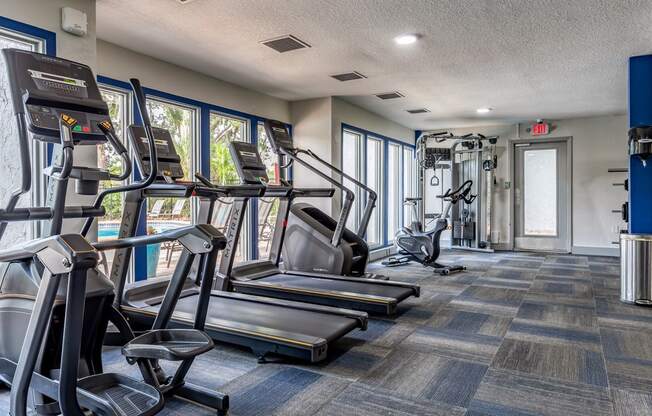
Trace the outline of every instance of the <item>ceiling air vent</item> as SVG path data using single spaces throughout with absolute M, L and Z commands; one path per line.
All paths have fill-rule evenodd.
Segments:
M 347 81 L 362 79 L 367 78 L 364 75 L 356 71 L 351 72 L 334 75 L 331 75 L 331 77 L 337 80 L 342 82 Z
M 177 0 L 178 3 L 183 4 L 187 4 L 195 0 Z
M 275 50 L 280 53 L 288 52 L 294 50 L 305 48 L 309 48 L 312 46 L 307 43 L 299 39 L 292 35 L 285 35 L 283 36 L 267 40 L 261 42 L 262 44 L 271 48 Z
M 413 114 L 421 114 L 430 112 L 431 111 L 425 108 L 419 108 L 421 109 L 416 109 L 406 110 L 408 113 Z
M 386 93 L 376 94 L 377 97 L 383 100 L 394 99 L 404 97 L 404 95 L 397 91 L 393 92 Z

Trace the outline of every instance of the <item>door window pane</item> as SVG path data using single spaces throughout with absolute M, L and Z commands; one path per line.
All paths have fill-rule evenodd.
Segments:
M 196 124 L 197 110 L 192 108 L 156 99 L 147 99 L 147 104 L 153 126 L 166 129 L 171 133 L 176 149 L 181 159 L 181 164 L 184 171 L 184 180 L 190 180 L 194 179 L 195 165 L 193 147 L 196 137 Z M 147 234 L 154 234 L 188 225 L 192 222 L 192 213 L 191 200 L 172 198 L 149 198 L 147 202 Z M 159 276 L 172 275 L 183 247 L 177 242 L 167 242 L 160 244 L 147 246 L 147 260 L 148 278 Z
M 414 150 L 410 148 L 404 147 L 403 150 L 403 198 L 410 197 L 417 197 L 418 193 L 416 187 L 416 162 L 414 156 Z M 409 206 L 403 206 L 403 225 L 407 227 L 411 225 L 412 222 L 416 220 L 413 215 L 412 208 Z
M 8 83 L 5 60 L 0 57 L 0 150 L 0 174 L 3 179 L 0 183 L 0 208 L 4 208 L 8 202 L 9 196 L 21 181 L 21 166 L 18 148 L 17 129 Z M 36 224 L 28 222 L 9 223 L 0 244 L 0 248 L 5 248 L 35 237 Z M 23 38 L 12 32 L 6 32 L 0 29 L 0 49 L 11 48 L 34 51 L 42 51 L 42 44 L 36 39 Z M 27 206 L 36 204 L 33 198 L 34 185 L 32 191 L 22 196 L 19 202 L 19 206 Z M 32 166 L 40 175 L 42 171 L 40 164 L 34 164 L 39 161 L 32 155 Z M 33 175 L 32 180 L 40 179 Z M 36 144 L 30 141 L 30 145 Z
M 401 178 L 400 170 L 401 158 L 401 146 L 396 144 L 391 143 L 388 145 L 387 188 L 387 211 L 388 224 L 387 237 L 389 241 L 393 241 L 395 233 L 398 231 L 400 224 L 400 213 L 402 205 L 400 190 Z
M 557 149 L 542 149 L 540 150 L 524 150 L 524 234 L 535 236 L 557 236 Z
M 378 200 L 382 201 L 384 197 L 382 193 L 382 179 L 383 153 L 382 148 L 384 143 L 380 140 L 369 137 L 367 139 L 367 155 L 366 182 L 367 186 L 375 191 L 378 195 Z M 379 205 L 373 212 L 367 230 L 367 241 L 370 246 L 376 246 L 382 243 L 382 234 L 381 215 L 382 207 Z
M 355 179 L 360 181 L 361 171 L 360 148 L 362 140 L 361 135 L 344 129 L 342 139 L 342 171 Z M 361 193 L 358 187 L 350 180 L 344 178 L 343 185 L 355 193 L 355 199 L 349 216 L 346 225 L 351 231 L 356 232 L 359 226 L 360 216 L 360 201 Z
M 213 183 L 220 184 L 239 184 L 240 180 L 229 151 L 228 144 L 233 141 L 249 141 L 247 135 L 247 121 L 217 113 L 210 113 L 210 178 Z M 214 210 L 213 225 L 221 231 L 225 232 L 233 200 L 225 199 L 219 200 Z M 240 236 L 236 253 L 235 263 L 248 259 L 248 248 L 250 224 L 249 205 L 245 214 L 245 221 Z

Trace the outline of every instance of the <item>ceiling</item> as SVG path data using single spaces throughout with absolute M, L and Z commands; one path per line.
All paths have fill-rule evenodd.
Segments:
M 175 0 L 97 0 L 98 37 L 121 46 L 255 90 L 288 100 L 337 96 L 413 129 L 499 124 L 542 118 L 554 119 L 593 115 L 626 113 L 627 57 L 652 52 L 652 1 L 646 0 L 440 0 L 196 0 L 184 5 Z M 313 47 L 281 54 L 260 44 L 264 40 L 291 33 Z M 416 44 L 400 47 L 393 42 L 393 37 L 406 33 L 417 33 L 422 37 Z M 367 79 L 344 82 L 333 80 L 330 75 L 353 70 L 363 73 Z M 370 94 L 395 91 L 403 92 L 405 98 L 383 101 Z M 409 115 L 405 110 L 422 107 L 430 109 L 430 114 Z M 478 115 L 475 110 L 482 107 L 494 108 L 488 115 Z

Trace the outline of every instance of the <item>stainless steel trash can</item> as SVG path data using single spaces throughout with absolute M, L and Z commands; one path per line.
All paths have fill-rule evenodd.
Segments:
M 652 305 L 652 235 L 632 234 L 621 234 L 620 239 L 621 263 L 621 301 L 627 303 L 645 305 Z

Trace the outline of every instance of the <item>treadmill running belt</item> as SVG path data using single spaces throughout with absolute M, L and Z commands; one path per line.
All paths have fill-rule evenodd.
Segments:
M 270 275 L 260 279 L 252 280 L 277 285 L 281 287 L 336 291 L 378 296 L 393 298 L 399 301 L 405 299 L 413 294 L 413 288 L 405 287 L 386 285 L 363 281 L 355 282 L 343 280 L 311 277 L 279 273 L 278 274 Z
M 278 306 L 263 303 L 246 301 L 213 295 L 210 300 L 206 323 L 206 330 L 210 329 L 211 323 L 219 320 L 219 324 L 223 325 L 225 321 L 251 325 L 259 327 L 262 332 L 267 328 L 292 333 L 298 333 L 324 339 L 330 342 L 340 338 L 357 326 L 357 322 L 353 319 L 341 316 Z M 175 311 L 194 316 L 197 305 L 198 296 L 190 296 L 179 299 Z M 158 312 L 158 305 L 144 309 Z

